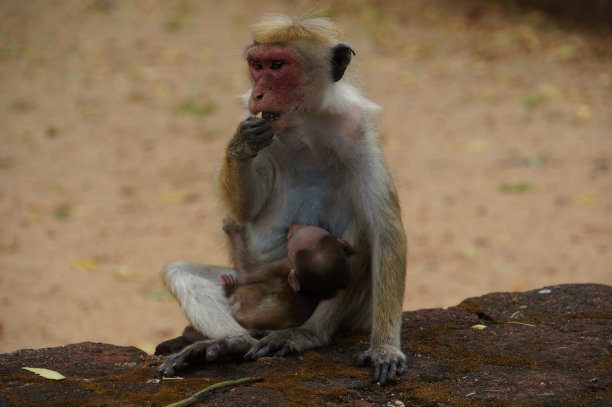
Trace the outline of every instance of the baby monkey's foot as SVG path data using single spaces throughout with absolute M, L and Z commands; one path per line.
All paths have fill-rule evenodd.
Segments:
M 230 274 L 222 274 L 224 275 L 220 275 L 218 279 L 219 283 L 223 290 L 226 296 L 228 297 L 233 293 L 235 289 L 238 285 L 238 279 L 234 276 Z

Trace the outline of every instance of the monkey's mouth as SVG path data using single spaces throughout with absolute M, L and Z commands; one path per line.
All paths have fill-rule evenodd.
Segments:
M 261 117 L 265 119 L 265 120 L 269 122 L 273 122 L 279 119 L 281 115 L 280 113 L 276 112 L 261 112 Z

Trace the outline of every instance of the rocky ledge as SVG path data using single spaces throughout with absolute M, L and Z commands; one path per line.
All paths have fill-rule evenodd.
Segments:
M 399 381 L 383 387 L 370 381 L 370 369 L 356 367 L 355 358 L 368 347 L 368 334 L 337 338 L 335 344 L 299 355 L 281 358 L 266 358 L 251 362 L 229 360 L 196 366 L 185 372 L 182 379 L 160 380 L 155 370 L 163 358 L 149 355 L 135 348 L 88 342 L 53 348 L 21 350 L 0 356 L 0 406 L 163 406 L 182 400 L 215 383 L 253 376 L 261 377 L 262 381 L 210 392 L 194 405 L 221 406 L 481 406 L 612 406 L 612 286 L 584 284 L 553 286 L 521 293 L 495 293 L 468 299 L 455 307 L 407 312 L 403 315 L 403 348 L 407 356 L 407 369 Z M 51 369 L 65 376 L 63 380 L 51 380 L 21 368 L 26 366 Z

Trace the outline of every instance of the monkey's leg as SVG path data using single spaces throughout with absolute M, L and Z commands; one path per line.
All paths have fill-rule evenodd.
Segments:
M 246 352 L 256 341 L 248 333 L 233 317 L 222 289 L 217 281 L 220 275 L 228 274 L 235 275 L 233 270 L 227 268 L 184 262 L 169 263 L 162 271 L 163 280 L 179 302 L 183 312 L 195 330 L 212 340 L 201 341 L 190 344 L 181 351 L 170 356 L 158 370 L 165 375 L 169 375 L 191 363 L 204 360 L 213 360 L 221 356 Z
M 162 271 L 162 277 L 168 288 L 180 303 L 183 313 L 190 322 L 194 329 L 210 339 L 220 339 L 241 336 L 247 334 L 246 330 L 235 321 L 229 308 L 227 300 L 218 282 L 219 276 L 226 274 L 236 275 L 234 270 L 222 267 L 180 261 L 166 265 Z

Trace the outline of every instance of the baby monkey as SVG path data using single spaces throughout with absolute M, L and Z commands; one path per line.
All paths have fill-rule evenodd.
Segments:
M 349 276 L 348 257 L 356 252 L 347 241 L 334 237 L 325 229 L 314 226 L 294 225 L 289 229 L 287 246 L 288 256 L 272 262 L 262 263 L 254 261 L 247 249 L 243 238 L 242 229 L 234 220 L 227 218 L 223 222 L 223 230 L 229 235 L 238 279 L 232 274 L 220 275 L 219 281 L 228 299 L 231 311 L 235 319 L 244 327 L 252 332 L 269 329 L 282 329 L 301 325 L 311 316 L 320 300 L 335 297 L 337 290 L 347 287 Z

